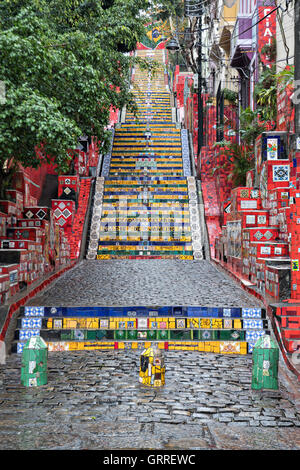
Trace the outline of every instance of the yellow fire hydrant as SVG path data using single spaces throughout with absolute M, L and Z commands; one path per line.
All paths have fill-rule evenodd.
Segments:
M 145 349 L 141 355 L 140 366 L 139 378 L 139 382 L 145 385 L 156 387 L 163 386 L 165 383 L 165 368 L 164 359 L 162 354 L 160 350 L 155 346 Z

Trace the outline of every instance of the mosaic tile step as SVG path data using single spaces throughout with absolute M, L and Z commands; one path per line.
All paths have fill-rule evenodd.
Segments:
M 111 167 L 121 167 L 142 169 L 153 168 L 164 168 L 168 169 L 177 168 L 182 168 L 183 163 L 181 155 L 181 150 L 177 156 L 175 151 L 170 152 L 166 152 L 162 150 L 161 152 L 156 151 L 154 152 L 148 150 L 143 153 L 137 150 L 134 156 L 135 151 L 130 152 L 126 155 L 124 155 L 124 152 L 114 152 L 111 156 Z
M 172 145 L 172 146 L 164 144 L 165 145 L 151 145 L 149 142 L 149 145 L 141 144 L 140 145 L 135 142 L 134 141 L 132 145 L 116 143 L 113 148 L 112 157 L 118 157 L 129 161 L 133 159 L 129 157 L 143 158 L 147 155 L 157 159 L 161 157 L 165 156 L 164 159 L 160 158 L 162 160 L 169 161 L 169 159 L 173 157 L 175 161 L 181 158 L 181 144 Z
M 173 140 L 170 135 L 168 140 L 163 141 L 159 135 L 155 138 L 151 136 L 144 138 L 133 136 L 130 137 L 126 136 L 126 141 L 125 138 L 120 139 L 118 135 L 118 139 L 114 145 L 114 149 L 118 147 L 127 148 L 129 149 L 135 146 L 139 148 L 152 147 L 171 149 L 175 148 L 176 149 L 180 148 L 181 144 L 180 140 Z
M 114 171 L 110 176 L 112 183 L 108 182 L 106 185 L 101 188 L 101 193 L 108 192 L 111 188 L 118 189 L 122 191 L 133 191 L 138 192 L 140 187 L 140 190 L 146 194 L 149 192 L 150 194 L 155 193 L 156 190 L 162 192 L 182 191 L 186 192 L 187 187 L 185 183 L 179 179 L 183 177 L 182 173 L 174 175 L 169 173 L 169 179 L 164 185 L 164 181 L 166 176 L 158 174 L 154 175 L 147 173 L 148 179 L 146 180 L 143 178 L 145 173 L 133 174 L 129 172 L 118 175 Z M 120 185 L 114 181 L 119 177 L 122 178 Z M 140 180 L 136 179 L 134 180 L 131 178 L 141 178 Z M 178 178 L 178 183 L 173 179 Z
M 85 318 L 104 317 L 128 317 L 132 318 L 145 317 L 149 318 L 154 317 L 178 317 L 215 318 L 219 318 L 259 320 L 266 319 L 266 311 L 264 308 L 254 307 L 253 308 L 233 307 L 229 308 L 225 307 L 189 306 L 157 306 L 153 305 L 145 306 L 95 306 L 69 306 L 65 307 L 59 306 L 28 306 L 20 307 L 20 315 L 27 317 L 47 318 L 56 317 L 81 317 Z
M 108 176 L 105 180 L 105 185 L 113 183 L 116 184 L 145 184 L 155 182 L 159 184 L 175 184 L 186 185 L 187 181 L 185 177 L 181 176 L 173 177 L 172 176 L 158 177 L 132 175 L 133 176 L 121 176 L 117 179 L 113 176 Z
M 138 121 L 147 122 L 147 121 L 154 122 L 172 122 L 172 113 L 170 112 L 169 114 L 165 113 L 166 114 L 158 113 L 148 113 L 138 112 L 137 115 L 128 115 L 126 121 L 127 122 L 134 121 L 132 120 L 137 119 Z
M 110 175 L 132 175 L 130 174 L 137 175 L 142 175 L 146 174 L 152 176 L 161 176 L 165 175 L 174 176 L 183 176 L 183 171 L 182 167 L 180 168 L 176 168 L 175 170 L 172 166 L 168 168 L 163 167 L 161 168 L 153 168 L 149 167 L 147 168 L 143 167 L 139 168 L 130 167 L 132 168 L 118 168 L 118 167 L 110 169 Z
M 173 259 L 180 257 L 179 259 L 193 259 L 193 252 L 192 247 L 190 250 L 179 247 L 175 247 L 173 250 L 165 248 L 160 250 L 156 249 L 141 250 L 138 246 L 135 251 L 132 247 L 127 249 L 118 250 L 113 247 L 110 249 L 107 248 L 106 251 L 103 247 L 97 251 L 97 259 L 115 259 L 119 258 L 124 259 L 134 259 L 138 257 L 143 257 L 143 259 L 150 259 L 154 256 L 163 256 L 163 259 Z M 168 257 L 168 253 L 170 254 L 169 258 Z M 102 254 L 105 257 L 101 257 Z
M 146 96 L 142 97 L 140 95 L 136 100 L 137 106 L 138 104 L 138 109 L 147 110 L 151 109 L 155 109 L 161 111 L 168 111 L 170 108 L 170 100 L 167 96 L 165 99 L 164 97 L 155 97 L 147 98 Z
M 186 202 L 187 203 L 189 199 L 188 195 L 160 194 L 151 194 L 143 195 L 145 194 L 136 195 L 132 195 L 124 193 L 125 194 L 118 194 L 104 195 L 103 200 L 103 204 L 109 204 L 113 201 L 118 202 L 122 205 L 122 198 L 125 201 L 137 204 L 141 203 L 142 201 L 146 201 L 154 203 L 156 202 L 160 202 L 163 204 L 168 201 L 170 202 L 173 201 L 178 203 L 182 203 Z
M 165 107 L 159 106 L 161 107 L 148 106 L 150 107 L 144 106 L 138 106 L 138 110 L 136 115 L 132 112 L 127 112 L 128 119 L 129 118 L 134 118 L 137 116 L 138 118 L 142 116 L 149 116 L 153 117 L 157 120 L 161 118 L 163 120 L 168 121 L 168 118 L 171 117 L 171 111 L 170 107 Z
M 163 331 L 176 329 L 176 331 L 217 331 L 215 338 L 227 339 L 223 335 L 231 334 L 235 331 L 241 331 L 248 330 L 252 332 L 263 329 L 267 329 L 268 323 L 266 319 L 229 318 L 193 317 L 176 317 L 172 316 L 158 317 L 130 317 L 126 316 L 91 317 L 62 317 L 58 316 L 48 317 L 36 317 L 25 316 L 18 318 L 17 325 L 17 330 L 49 329 L 62 330 L 66 329 L 95 330 L 99 329 L 116 331 L 117 330 L 148 330 Z
M 118 224 L 117 222 L 113 227 L 109 227 L 109 223 L 101 223 L 99 229 L 99 239 L 103 240 L 103 237 L 110 237 L 110 232 L 117 233 L 126 233 L 130 238 L 131 236 L 136 237 L 143 236 L 152 237 L 158 241 L 162 240 L 166 240 L 173 237 L 181 237 L 185 240 L 188 240 L 184 236 L 188 236 L 190 241 L 190 235 L 191 231 L 189 227 L 185 229 L 184 225 L 178 225 L 173 228 L 173 224 L 169 221 L 170 228 L 164 226 L 164 223 L 159 223 L 159 222 L 151 224 L 151 220 L 150 219 L 145 222 L 145 226 L 142 226 L 142 222 L 139 220 L 135 220 L 129 223 L 128 221 Z M 126 238 L 125 242 L 128 240 Z
M 118 182 L 116 180 L 111 182 L 106 181 L 104 187 L 104 193 L 123 190 L 121 191 L 133 191 L 138 192 L 146 190 L 149 191 L 153 191 L 157 190 L 166 192 L 167 191 L 173 192 L 174 191 L 187 192 L 188 188 L 186 182 L 180 182 L 176 184 L 176 182 L 160 181 L 159 180 L 155 183 L 150 179 L 146 182 L 140 181 L 131 181 L 125 180 Z
M 101 194 L 97 201 L 97 211 L 93 220 L 93 238 L 89 246 L 89 260 L 94 256 L 98 259 L 176 258 L 183 259 L 194 259 L 194 252 L 197 259 L 201 258 L 200 226 L 194 206 L 190 207 L 190 201 L 195 202 L 195 191 L 192 183 L 182 177 L 190 177 L 190 158 L 188 148 L 187 133 L 177 128 L 172 121 L 170 94 L 165 88 L 165 75 L 155 78 L 135 70 L 133 91 L 137 99 L 139 123 L 130 111 L 126 113 L 126 122 L 116 129 L 111 153 L 105 162 L 105 170 L 102 174 L 106 179 L 101 188 Z M 134 230 L 128 231 L 131 227 L 128 222 L 145 224 L 139 231 Z M 162 212 L 157 216 L 144 213 L 145 209 Z M 148 228 L 151 219 L 153 224 L 151 234 Z M 126 229 L 126 239 L 121 232 Z M 108 227 L 110 223 L 114 223 L 114 228 Z M 169 216 L 174 209 L 174 218 Z M 96 238 L 98 232 L 98 250 Z M 177 223 L 180 216 L 181 225 Z M 137 210 L 136 217 L 133 210 Z M 114 183 L 107 184 L 108 180 Z
M 178 130 L 171 128 L 148 128 L 146 127 L 140 128 L 136 125 L 133 127 L 129 127 L 125 129 L 121 128 L 116 131 L 116 136 L 121 143 L 124 143 L 124 141 L 135 142 L 146 145 L 152 141 L 156 143 L 163 143 L 163 139 L 166 139 L 165 143 L 176 144 L 176 146 L 179 142 L 180 133 L 178 133 Z
M 129 231 L 124 228 L 124 232 L 120 231 L 120 235 L 117 235 L 118 231 L 116 229 L 116 233 L 103 232 L 99 235 L 102 237 L 99 243 L 99 249 L 114 249 L 115 244 L 117 243 L 118 247 L 117 249 L 132 249 L 132 246 L 139 250 L 139 246 L 147 245 L 147 249 L 161 249 L 159 250 L 168 249 L 180 249 L 184 247 L 192 249 L 191 243 L 186 242 L 191 242 L 191 238 L 189 235 L 183 236 L 180 231 L 177 235 L 175 231 L 171 236 L 168 231 L 166 234 L 160 234 L 158 230 L 149 232 L 145 230 L 138 232 L 133 230 Z M 125 236 L 127 240 L 124 240 Z
M 157 255 L 151 255 L 145 254 L 146 252 L 142 254 L 137 255 L 133 255 L 129 254 L 125 255 L 118 254 L 118 255 L 105 254 L 97 255 L 91 259 L 104 260 L 158 260 L 156 259 L 163 260 L 161 259 L 168 260 L 194 260 L 194 255 L 173 254 L 171 255 L 166 254 L 166 251 L 164 251 L 163 254 Z
M 173 341 L 165 342 L 159 341 L 157 344 L 159 349 L 168 350 L 194 351 L 221 354 L 233 354 L 244 355 L 250 353 L 249 346 L 246 342 L 238 341 L 184 341 L 177 342 Z M 137 349 L 141 351 L 150 347 L 152 343 L 143 341 L 139 342 L 133 341 L 59 341 L 55 342 L 47 342 L 49 352 L 77 351 L 88 350 L 126 350 Z M 22 353 L 23 344 L 18 342 L 16 350 L 14 346 L 13 352 Z
M 141 113 L 137 113 L 137 115 L 135 116 L 128 116 L 126 122 L 130 122 L 131 121 L 135 118 L 139 121 L 144 122 L 150 121 L 151 122 L 172 122 L 172 114 L 168 115 L 152 114 Z
M 150 113 L 156 115 L 160 115 L 167 116 L 172 113 L 171 112 L 170 104 L 168 101 L 157 103 L 159 102 L 153 103 L 145 101 L 137 100 L 138 111 L 138 115 L 142 113 L 147 114 L 145 113 Z M 134 112 L 128 112 L 128 115 L 134 116 Z
M 173 228 L 170 222 L 170 229 L 159 223 L 160 222 L 150 224 L 150 219 L 146 227 L 142 226 L 140 221 L 132 223 L 115 224 L 111 229 L 108 224 L 101 223 L 99 230 L 99 240 L 102 242 L 106 238 L 110 237 L 111 233 L 115 236 L 117 236 L 127 244 L 127 238 L 132 237 L 136 238 L 141 237 L 146 237 L 158 241 L 169 240 L 175 238 L 179 241 L 179 236 L 184 241 L 190 241 L 191 239 L 190 235 L 191 231 L 189 227 L 185 229 L 184 225 Z M 126 240 L 124 241 L 124 233 L 126 237 Z M 120 237 L 122 233 L 123 238 Z
M 135 201 L 137 202 L 128 202 L 129 209 L 122 210 L 123 206 L 116 202 L 103 202 L 103 214 L 107 215 L 111 213 L 116 218 L 123 214 L 128 216 L 128 218 L 136 216 L 137 211 L 150 209 L 155 208 L 159 209 L 159 216 L 157 213 L 153 213 L 155 217 L 161 218 L 165 215 L 170 216 L 174 210 L 175 215 L 177 210 L 183 217 L 184 215 L 188 216 L 189 212 L 188 208 L 189 208 L 187 200 L 182 204 L 175 200 L 174 201 L 152 202 L 147 200 L 146 204 L 140 200 Z M 142 214 L 145 214 L 145 219 L 150 216 L 144 212 L 139 214 L 143 219 Z M 109 210 L 112 205 L 115 210 Z M 118 210 L 118 214 L 116 216 L 116 210 Z
M 144 123 L 145 123 L 145 124 L 149 122 L 153 123 L 154 124 L 160 124 L 164 121 L 170 125 L 172 123 L 171 118 L 169 122 L 167 119 L 162 119 L 164 120 L 160 121 L 157 119 L 153 119 L 152 121 L 150 117 L 150 120 L 149 118 L 145 118 L 145 119 L 139 121 Z M 129 120 L 131 121 L 126 121 L 126 123 L 130 122 L 134 123 L 135 121 L 132 119 Z
M 72 328 L 56 329 L 42 329 L 38 330 L 22 329 L 16 329 L 15 340 L 20 342 L 28 340 L 29 338 L 39 336 L 47 342 L 52 341 L 66 341 L 64 340 L 79 341 L 87 340 L 94 341 L 108 340 L 123 341 L 168 341 L 172 340 L 181 341 L 193 341 L 197 340 L 204 341 L 246 341 L 248 344 L 247 337 L 247 332 L 243 330 L 230 330 L 226 331 L 220 330 L 209 330 L 205 329 L 201 330 L 192 329 L 188 330 L 169 329 L 157 330 L 135 329 L 127 330 L 121 329 L 117 330 L 109 329 L 85 329 L 74 327 Z M 266 334 L 270 334 L 269 330 L 257 330 L 256 333 L 260 332 L 260 337 Z
M 207 347 L 213 346 L 217 352 L 235 352 L 243 354 L 251 353 L 255 343 L 262 335 L 269 334 L 268 323 L 265 317 L 265 310 L 258 308 L 168 307 L 34 307 L 26 306 L 21 309 L 22 316 L 18 320 L 13 351 L 21 353 L 27 340 L 32 337 L 41 336 L 47 343 L 50 351 L 64 345 L 62 350 L 83 349 L 87 346 L 95 349 L 109 347 L 114 343 L 116 347 L 126 348 L 121 343 L 133 348 L 145 341 L 165 341 L 164 348 L 172 347 L 176 348 L 191 347 L 197 350 L 200 346 L 205 352 Z
M 152 138 L 163 138 L 164 135 L 168 139 L 174 139 L 175 143 L 180 135 L 180 131 L 168 123 L 164 128 L 160 125 L 155 125 L 152 123 L 150 127 L 144 124 L 139 125 L 137 124 L 130 124 L 126 123 L 126 128 L 123 124 L 122 127 L 116 129 L 115 133 L 117 137 L 132 139 L 134 138 L 138 138 L 142 139 L 148 136 Z
M 142 132 L 148 131 L 152 132 L 152 131 L 156 132 L 164 130 L 178 133 L 179 129 L 177 128 L 175 123 L 171 122 L 151 122 L 153 121 L 145 122 L 141 122 L 137 121 L 133 118 L 131 122 L 120 123 L 122 124 L 117 128 L 117 132 L 121 132 L 125 129 L 127 130 L 144 131 Z

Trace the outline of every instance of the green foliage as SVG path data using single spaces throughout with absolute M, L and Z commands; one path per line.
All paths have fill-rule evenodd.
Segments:
M 246 144 L 250 146 L 255 144 L 255 139 L 266 129 L 265 124 L 259 121 L 259 116 L 260 110 L 252 111 L 249 107 L 241 111 L 240 116 L 240 130 L 241 140 Z
M 6 193 L 7 189 L 11 189 L 12 187 L 12 183 L 13 177 L 17 169 L 16 163 L 14 161 L 10 161 L 6 166 L 2 167 L 0 167 L 0 199 L 3 200 L 12 200 L 12 197 Z
M 68 164 L 67 150 L 76 148 L 78 139 L 82 135 L 96 135 L 101 142 L 105 151 L 109 143 L 106 129 L 109 119 L 110 106 L 121 109 L 125 105 L 134 111 L 136 107 L 129 85 L 129 72 L 136 59 L 123 53 L 134 49 L 136 43 L 144 33 L 144 19 L 139 10 L 148 8 L 148 0 L 117 0 L 109 2 L 97 1 L 67 0 L 5 0 L 0 2 L 0 81 L 4 81 L 6 92 L 6 102 L 0 105 L 0 167 L 8 159 L 13 158 L 25 166 L 38 166 L 40 162 L 33 149 L 40 148 L 44 159 L 54 159 L 61 171 L 65 171 Z
M 287 67 L 275 75 L 279 85 L 285 88 L 289 86 L 289 87 L 293 88 L 294 87 L 295 71 L 295 67 L 293 66 L 287 66 Z
M 234 187 L 244 186 L 246 182 L 246 175 L 249 170 L 253 167 L 253 152 L 251 148 L 243 143 L 239 144 L 235 142 L 230 142 L 225 140 L 220 142 L 216 143 L 216 146 L 222 147 L 222 151 L 227 157 L 225 164 L 221 166 L 217 167 L 213 170 L 213 175 L 218 169 L 229 170 L 228 177 L 227 175 L 228 180 L 232 180 Z
M 253 153 L 251 149 L 243 144 L 231 143 L 225 150 L 225 154 L 227 154 L 229 161 L 233 163 L 233 169 L 229 176 L 233 181 L 234 187 L 244 186 L 246 182 L 246 175 L 249 170 L 253 167 Z
M 264 55 L 268 56 L 268 60 L 272 62 L 275 62 L 276 60 L 277 49 L 276 44 L 276 40 L 277 39 L 273 38 L 271 44 L 266 44 L 266 45 L 262 47 L 260 54 L 260 55 Z
M 233 104 L 237 104 L 238 97 L 238 93 L 234 91 L 227 88 L 224 88 L 223 91 L 223 95 L 224 99 L 229 101 L 229 102 Z
M 254 93 L 262 120 L 267 121 L 276 121 L 277 113 L 277 81 L 276 74 L 275 65 L 270 68 L 265 68 L 261 74 L 259 79 L 255 87 Z
M 153 2 L 157 9 L 156 13 L 155 18 L 164 21 L 166 20 L 170 17 L 176 18 L 182 18 L 184 15 L 184 2 L 180 0 L 164 0 L 158 1 L 157 0 Z

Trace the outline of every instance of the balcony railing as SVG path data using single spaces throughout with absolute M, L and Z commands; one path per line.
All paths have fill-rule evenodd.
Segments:
M 249 15 L 238 15 L 231 38 L 231 53 L 230 55 L 232 60 L 236 52 L 238 46 L 247 48 L 251 48 L 252 42 L 252 29 L 251 31 L 252 23 L 252 15 L 248 14 Z

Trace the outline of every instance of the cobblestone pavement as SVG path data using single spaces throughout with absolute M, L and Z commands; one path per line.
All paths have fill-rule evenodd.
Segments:
M 16 355 L 9 356 L 5 366 L 0 366 L 0 450 L 75 450 L 142 449 L 146 450 L 225 449 L 300 449 L 300 415 L 284 384 L 280 382 L 280 390 L 263 395 L 251 391 L 251 356 L 231 356 L 185 352 L 165 352 L 166 372 L 166 385 L 160 389 L 145 388 L 138 381 L 140 351 L 85 351 L 80 353 L 50 353 L 48 363 L 48 384 L 38 388 L 25 388 L 20 383 L 21 357 Z
M 49 289 L 30 301 L 30 305 L 85 306 L 90 305 L 125 306 L 136 305 L 192 305 L 222 307 L 250 307 L 261 306 L 256 297 L 250 297 L 236 282 L 218 270 L 210 261 L 156 260 L 118 260 L 96 261 L 85 260 L 76 267 L 63 275 Z

